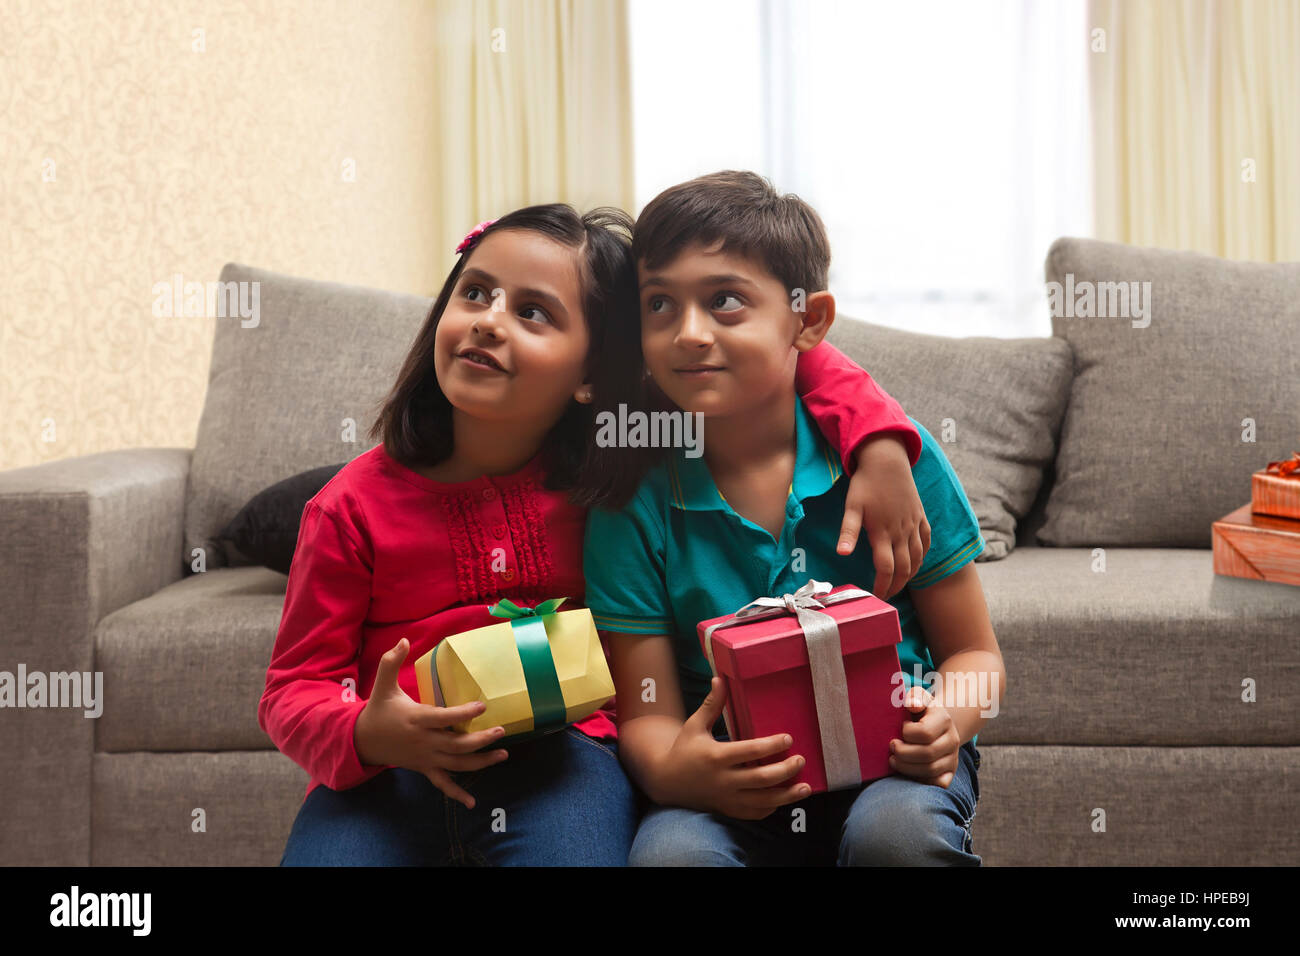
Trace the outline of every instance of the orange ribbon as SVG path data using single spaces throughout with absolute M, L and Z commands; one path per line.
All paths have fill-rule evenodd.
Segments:
M 1293 452 L 1291 458 L 1268 463 L 1265 473 L 1274 474 L 1283 477 L 1292 477 L 1300 479 L 1300 452 Z

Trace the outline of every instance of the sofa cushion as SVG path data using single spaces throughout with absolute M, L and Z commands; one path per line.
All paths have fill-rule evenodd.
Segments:
M 1104 548 L 1104 571 L 1092 549 L 1062 549 L 1022 545 L 1004 560 L 976 566 L 1009 676 L 1002 711 L 981 730 L 980 743 L 1120 746 L 1300 745 L 1300 733 L 1286 696 L 1266 689 L 1300 685 L 1300 660 L 1294 643 L 1294 622 L 1300 618 L 1300 587 L 1213 575 L 1209 550 Z M 257 711 L 284 601 L 285 576 L 261 567 L 225 568 L 185 578 L 104 618 L 95 633 L 95 668 L 104 672 L 104 707 L 95 729 L 98 751 L 248 750 L 274 747 L 257 723 Z M 1250 677 L 1259 687 L 1256 703 L 1242 702 L 1242 681 Z
M 221 569 L 186 577 L 104 618 L 95 631 L 95 668 L 104 673 L 103 712 L 95 723 L 95 748 L 99 751 L 159 751 L 275 749 L 258 722 L 257 712 L 284 603 L 287 577 L 274 571 L 257 566 Z
M 94 784 L 90 817 L 93 829 L 90 866 L 192 867 L 197 866 L 278 866 L 309 781 L 307 773 L 277 751 L 247 751 L 160 753 L 102 753 L 93 755 Z M 204 809 L 204 831 L 192 831 L 195 808 Z
M 1006 695 L 1000 713 L 980 731 L 980 743 L 1121 746 L 1275 746 L 1300 744 L 1300 730 L 1287 689 L 1300 684 L 1300 656 L 1295 643 L 1295 622 L 1300 619 L 1300 587 L 1214 575 L 1210 550 L 1180 549 L 1068 549 L 1021 545 L 1006 560 L 976 566 L 1007 671 Z M 1247 678 L 1258 688 L 1255 702 L 1242 701 Z
M 1210 548 L 1212 522 L 1250 500 L 1250 474 L 1300 446 L 1296 418 L 1300 395 L 1300 263 L 1272 264 L 1230 261 L 1196 253 L 1143 248 L 1092 240 L 1064 238 L 1053 243 L 1046 260 L 1046 280 L 1059 285 L 1059 313 L 1052 317 L 1053 332 L 1074 348 L 1075 372 L 1040 543 L 1062 546 L 1112 545 Z M 1120 315 L 1125 301 L 1105 295 L 1105 318 L 1078 315 L 1088 295 L 1096 313 L 1101 283 L 1149 283 L 1150 309 L 1143 316 L 1130 299 L 1126 316 Z
M 208 569 L 232 563 L 216 537 L 252 496 L 277 481 L 309 469 L 353 458 L 374 445 L 365 435 L 394 382 L 405 354 L 432 306 L 431 298 L 293 277 L 231 263 L 222 270 L 221 282 L 258 282 L 260 316 L 247 329 L 239 318 L 217 318 L 207 394 L 197 433 L 186 496 L 184 568 L 189 572 L 194 548 L 203 548 Z
M 833 325 L 827 339 L 857 362 L 940 442 L 956 472 L 979 521 L 986 545 L 977 562 L 1005 557 L 1015 546 L 1016 521 L 1029 512 L 1056 447 L 1056 438 L 1069 392 L 1072 360 L 1068 344 L 1056 338 L 1001 339 L 980 337 L 950 338 L 898 330 L 841 316 Z
M 302 515 L 307 503 L 341 470 L 345 462 L 309 470 L 287 478 L 258 493 L 237 514 L 217 536 L 232 563 L 259 564 L 288 576 L 296 546 Z
M 1300 861 L 1300 828 L 1276 825 L 1279 801 L 1294 808 L 1292 781 L 1300 771 L 1300 747 L 1186 747 L 985 745 L 981 734 L 980 798 L 972 824 L 973 848 L 986 866 L 1151 867 L 1296 866 Z M 1093 829 L 1098 807 L 1107 811 L 1107 831 Z

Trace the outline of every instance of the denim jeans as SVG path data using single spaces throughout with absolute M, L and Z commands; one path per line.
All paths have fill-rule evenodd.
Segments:
M 308 795 L 296 818 L 281 862 L 281 866 L 568 865 L 624 866 L 635 833 L 638 807 L 636 792 L 621 767 L 613 740 L 595 740 L 572 727 L 511 746 L 509 739 L 498 745 L 510 755 L 502 762 L 477 771 L 453 773 L 452 778 L 476 799 L 472 810 L 443 794 L 422 773 L 392 767 L 354 788 L 338 792 L 321 784 Z
M 630 853 L 629 866 L 818 866 L 899 865 L 982 866 L 981 858 L 973 853 L 970 828 L 978 800 L 979 751 L 970 740 L 959 749 L 957 769 L 947 789 L 893 774 L 855 788 L 814 794 L 798 802 L 777 808 L 767 817 L 753 822 L 679 807 L 653 806 L 643 817 Z

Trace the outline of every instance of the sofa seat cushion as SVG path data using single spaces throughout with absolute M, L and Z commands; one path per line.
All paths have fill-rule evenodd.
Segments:
M 218 752 L 95 754 L 93 764 L 95 783 L 91 811 L 93 830 L 91 865 L 158 867 L 201 866 L 278 866 L 309 781 L 305 771 L 276 751 L 228 751 Z M 196 832 L 191 829 L 197 807 L 203 810 L 204 831 Z
M 1300 650 L 1294 640 L 1295 621 L 1300 619 L 1300 587 L 1213 575 L 1209 550 L 1106 548 L 1104 572 L 1092 550 L 1020 546 L 1004 560 L 976 565 L 1009 675 L 1002 712 L 981 730 L 980 743 L 1108 745 L 1299 745 L 1300 735 L 1283 689 L 1300 684 Z M 283 604 L 286 576 L 262 567 L 226 568 L 187 578 L 106 617 L 96 631 L 96 668 L 104 673 L 104 711 L 95 723 L 97 751 L 269 749 L 272 745 L 257 723 L 257 709 Z M 1243 680 L 1256 684 L 1256 702 L 1242 702 Z
M 1300 739 L 1289 691 L 1300 683 L 1300 648 L 1295 639 L 1296 620 L 1300 620 L 1300 587 L 1214 575 L 1209 549 L 1066 549 L 1020 546 L 1004 561 L 977 565 L 1008 675 L 1002 712 L 980 732 L 980 743 L 1106 745 L 1295 745 Z M 1244 681 L 1254 682 L 1256 701 L 1243 703 Z
M 987 866 L 1137 866 L 1152 867 L 1295 866 L 1300 863 L 1300 828 L 1277 825 L 1278 817 L 1296 804 L 1287 783 L 1300 773 L 1300 747 L 1115 747 L 980 745 L 980 798 L 972 824 L 973 848 Z M 1104 809 L 1105 832 L 1093 828 Z
M 275 748 L 258 724 L 257 711 L 285 598 L 286 576 L 261 566 L 213 570 L 183 579 L 104 618 L 95 632 L 95 668 L 103 673 L 104 708 L 96 727 L 96 751 L 247 750 Z

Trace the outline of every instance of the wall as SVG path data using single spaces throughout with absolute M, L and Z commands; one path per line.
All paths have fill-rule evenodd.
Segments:
M 298 275 L 432 295 L 452 261 L 435 237 L 434 58 L 428 52 L 436 18 L 433 3 L 282 0 L 274 2 L 0 2 L 0 213 L 6 225 L 0 260 L 0 469 L 122 447 L 193 445 L 205 391 L 215 323 L 236 318 L 154 317 L 154 284 L 180 273 L 186 281 L 214 282 L 228 260 Z

